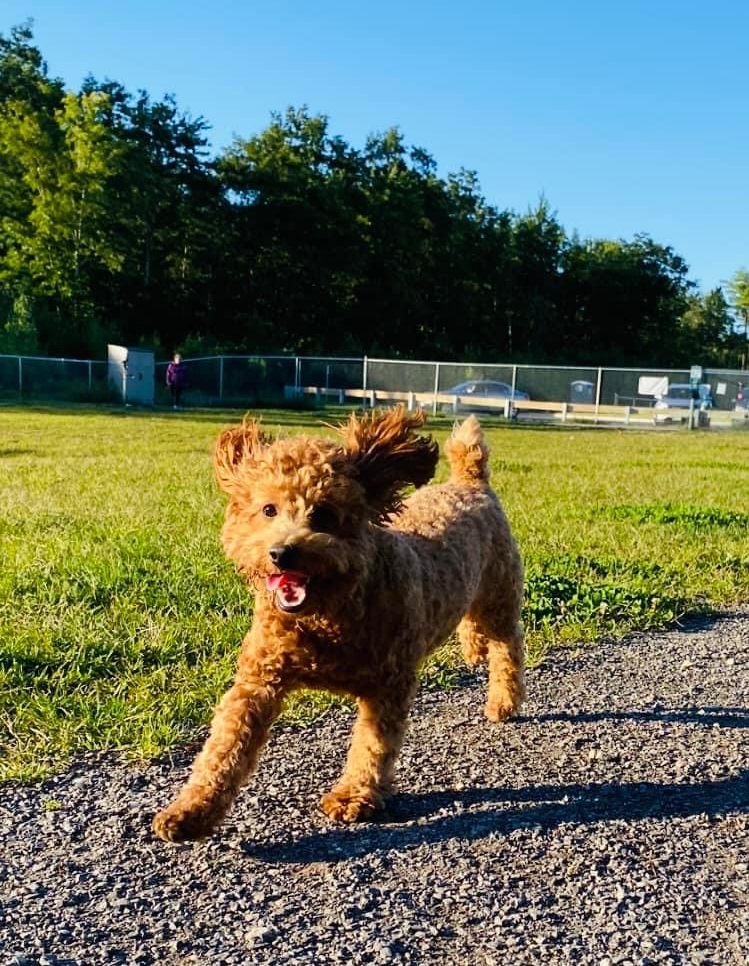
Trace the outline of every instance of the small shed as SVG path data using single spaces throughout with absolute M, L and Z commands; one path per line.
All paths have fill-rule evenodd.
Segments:
M 108 384 L 121 398 L 125 404 L 154 405 L 155 377 L 155 361 L 154 352 L 108 344 Z

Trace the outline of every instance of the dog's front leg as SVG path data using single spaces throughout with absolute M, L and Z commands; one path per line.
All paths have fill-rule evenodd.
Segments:
M 188 781 L 172 804 L 155 816 L 153 826 L 155 833 L 166 841 L 177 842 L 206 837 L 220 825 L 243 783 L 255 768 L 258 756 L 267 738 L 271 724 L 279 714 L 286 689 L 281 683 L 282 678 L 250 660 L 241 662 L 236 682 L 219 703 L 212 722 L 209 737 L 194 764 Z
M 391 790 L 394 765 L 404 737 L 408 712 L 416 690 L 416 677 L 396 682 L 390 682 L 376 695 L 358 699 L 358 715 L 353 729 L 351 743 L 344 772 L 332 790 L 322 797 L 320 804 L 327 816 L 336 821 L 351 823 L 366 820 L 381 808 Z

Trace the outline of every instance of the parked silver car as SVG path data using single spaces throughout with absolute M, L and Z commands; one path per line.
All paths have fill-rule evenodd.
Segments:
M 501 410 L 498 404 L 506 399 L 519 400 L 528 400 L 530 397 L 528 393 L 518 389 L 513 390 L 512 386 L 504 382 L 489 380 L 472 380 L 461 383 L 441 392 L 444 394 L 451 394 L 461 398 L 457 405 L 457 410 L 467 412 L 492 412 L 499 415 Z M 453 411 L 454 407 L 450 404 L 443 404 L 443 411 Z
M 667 393 L 662 396 L 657 397 L 654 403 L 654 408 L 659 409 L 671 408 L 676 409 L 689 409 L 693 401 L 695 409 L 710 409 L 714 405 L 710 385 L 706 384 L 700 385 L 695 391 L 690 384 L 681 384 L 673 383 L 669 385 Z

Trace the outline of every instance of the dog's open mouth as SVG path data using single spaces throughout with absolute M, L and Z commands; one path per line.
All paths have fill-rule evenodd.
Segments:
M 266 576 L 266 588 L 275 595 L 277 606 L 284 611 L 295 611 L 302 605 L 305 600 L 307 593 L 308 576 L 302 573 L 293 571 L 284 571 Z

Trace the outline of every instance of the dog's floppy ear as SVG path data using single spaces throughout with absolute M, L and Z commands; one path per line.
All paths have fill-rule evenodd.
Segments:
M 259 421 L 246 419 L 239 425 L 226 428 L 219 435 L 215 444 L 213 458 L 215 475 L 220 487 L 229 493 L 233 489 L 239 467 L 244 462 L 254 459 L 269 440 L 261 431 Z
M 344 447 L 353 464 L 355 473 L 375 511 L 375 518 L 382 519 L 399 508 L 401 490 L 408 485 L 421 486 L 433 477 L 439 456 L 438 445 L 431 437 L 419 436 L 414 432 L 425 423 L 426 415 L 422 410 L 408 414 L 403 405 L 390 410 L 371 413 L 357 418 L 354 413 L 340 428 L 344 441 Z

